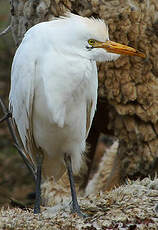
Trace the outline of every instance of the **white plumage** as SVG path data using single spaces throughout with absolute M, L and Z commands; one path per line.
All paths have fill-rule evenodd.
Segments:
M 102 20 L 85 18 L 70 14 L 65 17 L 48 22 L 39 23 L 30 29 L 26 34 L 21 44 L 17 50 L 13 62 L 11 74 L 11 89 L 9 99 L 13 117 L 23 144 L 26 153 L 31 159 L 36 166 L 36 157 L 39 152 L 44 155 L 43 170 L 44 177 L 54 176 L 57 180 L 61 177 L 65 170 L 64 161 L 64 153 L 71 155 L 73 171 L 76 173 L 80 168 L 82 160 L 82 154 L 85 150 L 86 140 L 95 112 L 97 100 L 97 91 L 98 85 L 96 61 L 105 61 L 114 60 L 120 56 L 113 52 L 120 53 L 128 47 L 109 41 L 107 25 Z M 128 54 L 133 55 L 142 56 L 135 49 L 129 48 Z M 118 48 L 115 44 L 120 45 Z

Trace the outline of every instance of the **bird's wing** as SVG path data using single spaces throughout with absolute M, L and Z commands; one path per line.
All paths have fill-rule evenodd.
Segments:
M 17 51 L 13 61 L 11 75 L 11 88 L 9 98 L 9 104 L 15 126 L 17 130 L 18 135 L 19 139 L 21 138 L 20 142 L 21 142 L 25 152 L 26 156 L 33 165 L 34 161 L 30 153 L 34 153 L 33 149 L 31 149 L 35 147 L 32 132 L 32 114 L 34 99 L 34 79 L 36 67 L 36 63 L 32 60 L 28 60 L 28 54 L 25 58 L 25 53 L 27 53 L 27 47 L 20 46 Z M 23 52 L 25 51 L 21 49 L 26 49 L 25 52 Z
M 93 113 L 92 115 L 93 109 L 92 111 L 93 105 L 93 101 L 92 100 L 87 102 L 86 111 L 86 136 L 87 138 L 90 129 L 93 117 Z
M 93 99 L 87 102 L 86 111 L 86 138 L 87 138 L 91 127 L 95 112 L 96 108 L 97 98 L 93 98 Z
M 87 100 L 86 109 L 86 138 L 87 138 L 91 127 L 95 112 L 96 108 L 97 100 L 97 91 L 98 85 L 96 64 L 94 64 L 93 70 L 91 74 L 91 79 L 93 79 L 92 88 L 88 89 L 91 91 L 91 98 L 89 98 L 88 102 Z

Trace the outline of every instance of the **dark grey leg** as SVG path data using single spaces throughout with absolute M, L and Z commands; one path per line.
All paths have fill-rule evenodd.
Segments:
M 158 214 L 158 203 L 155 208 L 155 210 Z
M 86 217 L 86 215 L 85 215 L 81 212 L 80 207 L 78 203 L 77 198 L 75 187 L 73 176 L 72 167 L 71 161 L 71 157 L 69 155 L 65 154 L 64 158 L 68 173 L 70 184 L 72 199 L 72 211 L 73 213 L 77 213 L 79 215 L 77 216 Z
M 37 169 L 36 180 L 36 184 L 35 197 L 34 212 L 34 214 L 36 214 L 40 213 L 40 209 L 41 197 L 41 173 L 42 165 L 43 157 L 39 155 L 37 161 Z

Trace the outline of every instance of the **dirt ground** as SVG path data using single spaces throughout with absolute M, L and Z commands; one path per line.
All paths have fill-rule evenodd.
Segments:
M 150 178 L 146 178 L 141 181 L 138 180 L 134 182 L 129 181 L 127 185 L 121 186 L 108 193 L 100 193 L 86 197 L 78 197 L 79 202 L 82 210 L 87 216 L 86 218 L 82 218 L 70 212 L 70 207 L 69 203 L 60 204 L 54 208 L 41 208 L 41 214 L 34 215 L 32 209 L 8 208 L 2 208 L 0 211 L 0 229 L 15 230 L 27 229 L 32 230 L 38 229 L 46 230 L 113 230 L 157 230 L 158 222 L 158 214 L 155 210 L 155 207 L 158 201 L 157 196 L 157 189 L 158 179 L 150 180 Z

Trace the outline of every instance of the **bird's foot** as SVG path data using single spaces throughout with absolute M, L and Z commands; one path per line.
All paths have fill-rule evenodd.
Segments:
M 83 218 L 87 218 L 89 216 L 87 214 L 83 213 L 82 212 L 80 209 L 79 205 L 75 206 L 72 205 L 71 211 L 73 214 L 77 214 L 78 216 Z
M 38 207 L 34 207 L 34 214 L 39 214 L 40 212 L 40 206 Z
M 89 216 L 87 215 L 83 213 L 82 213 L 80 209 L 79 210 L 77 209 L 73 209 L 72 212 L 73 214 L 77 214 L 79 217 L 86 218 Z

